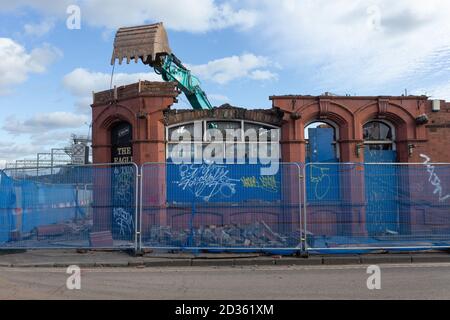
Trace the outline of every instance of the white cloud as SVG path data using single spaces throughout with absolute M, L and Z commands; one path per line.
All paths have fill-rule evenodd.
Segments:
M 0 141 L 0 168 L 4 167 L 7 162 L 14 162 L 18 159 L 36 159 L 36 153 L 50 152 L 52 148 L 63 148 L 69 146 L 72 142 L 71 134 L 80 135 L 86 135 L 88 130 L 88 126 L 84 126 L 77 129 L 63 129 L 48 131 L 46 131 L 42 128 L 33 133 L 31 132 L 24 137 L 13 134 L 13 138 L 8 140 L 7 141 L 4 135 Z M 62 157 L 54 157 L 57 159 L 67 159 L 67 156 Z
M 25 24 L 24 27 L 24 31 L 26 35 L 31 36 L 40 37 L 46 34 L 52 29 L 54 28 L 55 24 L 56 23 L 52 20 L 44 20 L 40 22 L 35 24 Z
M 240 8 L 235 8 L 229 3 L 212 0 L 187 0 L 172 2 L 165 0 L 135 0 L 131 1 L 115 0 L 64 0 L 60 1 L 46 0 L 39 1 L 31 0 L 17 0 L 12 3 L 4 1 L 0 2 L 0 11 L 17 10 L 25 6 L 33 8 L 43 13 L 64 18 L 65 10 L 69 4 L 75 4 L 81 6 L 82 26 L 85 22 L 90 25 L 114 29 L 124 26 L 138 25 L 163 21 L 166 27 L 172 30 L 194 32 L 203 32 L 231 27 L 245 29 L 254 26 L 258 18 L 255 10 L 248 10 Z M 234 0 L 232 5 L 239 5 Z
M 111 74 L 91 71 L 83 68 L 78 68 L 63 77 L 63 86 L 76 98 L 76 105 L 79 110 L 85 112 L 90 111 L 89 107 L 92 103 L 92 91 L 98 92 L 99 91 L 108 90 L 110 86 Z M 115 73 L 113 79 L 113 85 L 119 86 L 134 83 L 140 80 L 158 81 L 162 81 L 160 76 L 153 72 L 146 73 L 134 73 L 130 74 L 124 73 Z
M 89 125 L 85 121 L 84 126 L 77 128 L 65 130 L 67 129 L 63 129 L 51 131 L 41 132 L 34 134 L 30 134 L 31 143 L 39 145 L 44 147 L 48 145 L 47 150 L 53 147 L 64 146 L 68 145 L 72 142 L 71 138 L 72 134 L 81 135 L 86 135 L 88 131 Z
M 424 87 L 417 88 L 413 90 L 412 94 L 422 95 L 426 95 L 434 99 L 443 99 L 449 101 L 450 101 L 450 81 L 448 80 L 437 84 Z
M 239 79 L 246 78 L 254 80 L 272 80 L 277 78 L 277 75 L 266 69 L 271 63 L 268 58 L 251 54 L 244 54 L 240 56 L 234 56 L 211 61 L 203 65 L 186 65 L 191 69 L 193 74 L 203 80 L 209 80 L 220 84 L 224 84 L 235 79 Z M 90 112 L 89 106 L 92 104 L 92 91 L 97 92 L 110 89 L 111 74 L 102 72 L 97 72 L 82 68 L 77 68 L 63 77 L 63 85 L 75 98 L 75 104 L 78 110 L 85 113 Z M 136 82 L 140 80 L 157 81 L 163 81 L 161 76 L 152 71 L 145 73 L 115 73 L 113 79 L 112 85 L 120 86 Z M 229 101 L 228 97 L 213 94 L 208 96 L 217 102 L 222 102 Z
M 254 80 L 275 80 L 278 78 L 277 74 L 267 70 L 255 70 L 251 72 L 250 71 L 249 77 Z
M 41 73 L 46 71 L 47 67 L 62 55 L 61 51 L 47 44 L 34 49 L 28 53 L 24 47 L 16 42 L 9 38 L 0 38 L 0 95 L 9 93 L 14 85 L 15 85 L 25 82 L 31 73 Z
M 211 102 L 222 103 L 228 102 L 230 101 L 229 97 L 226 96 L 221 94 L 216 94 L 212 93 L 214 94 L 209 94 L 207 95 L 209 100 L 211 100 Z
M 392 83 L 401 84 L 422 81 L 417 76 L 417 72 L 428 74 L 436 69 L 437 59 L 430 59 L 436 52 L 446 47 L 449 53 L 450 31 L 450 1 L 442 0 L 407 0 L 391 1 L 385 0 L 357 1 L 337 0 L 333 1 L 323 0 L 306 1 L 284 0 L 274 2 L 269 0 L 258 1 L 246 0 L 247 9 L 259 11 L 259 24 L 248 33 L 282 62 L 301 72 L 315 86 L 320 85 L 327 89 L 343 90 L 350 89 L 378 92 L 383 88 L 390 88 Z
M 0 168 L 5 166 L 6 162 L 13 161 L 20 158 L 28 157 L 32 157 L 36 158 L 36 153 L 42 151 L 42 147 L 37 145 L 24 143 L 17 143 L 9 141 L 0 141 Z
M 248 28 L 254 25 L 257 19 L 256 12 L 243 9 L 234 9 L 229 3 L 224 3 L 220 4 L 213 0 L 185 0 L 174 3 L 169 3 L 165 0 L 136 0 L 131 3 L 120 0 L 90 0 L 80 2 L 83 16 L 89 24 L 109 28 L 117 28 L 123 26 L 140 25 L 140 24 L 163 21 L 166 27 L 173 30 L 195 32 L 202 32 L 230 27 Z
M 65 15 L 66 10 L 65 10 L 67 6 L 77 1 L 78 0 L 57 0 L 59 1 L 51 0 L 16 0 L 12 1 L 8 0 L 0 0 L 0 12 L 16 11 L 21 9 L 25 7 L 29 7 L 39 11 L 40 12 L 46 14 Z
M 76 114 L 68 112 L 53 112 L 49 113 L 43 113 L 37 114 L 25 120 L 20 120 L 13 116 L 7 117 L 3 126 L 2 129 L 13 135 L 24 134 L 42 134 L 54 130 L 72 128 L 78 128 L 82 126 L 87 122 L 90 121 L 88 116 L 81 114 Z
M 271 63 L 269 59 L 265 57 L 252 54 L 244 54 L 239 56 L 233 56 L 214 60 L 202 65 L 188 65 L 192 72 L 202 80 L 209 80 L 221 84 L 225 84 L 233 80 L 238 79 L 249 78 L 255 80 L 264 80 L 275 79 L 276 75 L 265 68 L 270 67 Z

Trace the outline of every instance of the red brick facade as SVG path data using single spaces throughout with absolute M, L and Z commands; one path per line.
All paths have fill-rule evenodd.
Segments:
M 433 162 L 450 162 L 450 135 L 450 102 L 439 101 L 440 111 L 432 111 L 433 101 L 424 96 L 390 96 L 368 97 L 338 96 L 271 96 L 273 107 L 285 113 L 281 127 L 282 162 L 305 162 L 305 148 L 304 127 L 312 121 L 319 120 L 331 121 L 337 125 L 339 133 L 340 162 L 364 162 L 364 153 L 357 154 L 356 149 L 363 141 L 363 125 L 370 120 L 382 119 L 392 124 L 395 128 L 395 143 L 399 162 L 424 162 L 419 154 L 424 154 L 431 158 Z M 93 154 L 95 163 L 111 162 L 110 150 L 111 146 L 110 131 L 115 124 L 121 121 L 128 121 L 133 127 L 133 159 L 138 165 L 147 162 L 165 162 L 165 130 L 164 111 L 169 109 L 179 94 L 174 83 L 147 82 L 146 81 L 95 94 L 92 107 L 93 129 Z M 425 115 L 428 119 L 428 123 L 418 123 L 419 117 Z M 196 117 L 209 116 L 197 111 L 191 111 Z
M 133 162 L 140 165 L 146 162 L 165 163 L 165 128 L 168 123 L 172 124 L 186 120 L 210 118 L 212 114 L 224 119 L 229 118 L 246 120 L 242 117 L 252 117 L 260 122 L 275 123 L 281 127 L 281 157 L 283 162 L 305 162 L 306 141 L 304 135 L 305 127 L 313 121 L 328 121 L 335 124 L 339 132 L 338 143 L 341 162 L 364 162 L 364 152 L 357 152 L 364 142 L 363 137 L 363 125 L 372 120 L 379 119 L 389 122 L 395 129 L 395 143 L 397 154 L 397 162 L 422 163 L 426 160 L 420 154 L 429 158 L 431 162 L 450 162 L 450 102 L 438 101 L 439 111 L 433 111 L 433 101 L 424 96 L 389 96 L 367 97 L 337 96 L 272 96 L 273 110 L 256 112 L 240 109 L 204 111 L 196 111 L 170 114 L 166 112 L 176 100 L 178 92 L 174 83 L 141 82 L 112 90 L 96 93 L 92 107 L 93 125 L 93 155 L 95 163 L 111 163 L 111 142 L 110 133 L 115 124 L 124 121 L 132 125 Z M 350 210 L 339 205 L 323 207 L 319 204 L 311 205 L 308 215 L 311 231 L 317 234 L 332 235 L 341 233 L 366 236 L 364 204 L 365 200 L 363 174 L 345 178 L 340 185 L 354 191 L 344 195 L 346 202 L 354 204 Z M 142 215 L 143 232 L 151 225 L 169 225 L 180 224 L 180 228 L 186 226 L 189 209 L 168 210 L 165 206 L 166 195 L 164 170 L 160 170 L 144 182 L 144 189 L 152 190 L 143 201 L 144 208 L 156 205 L 161 208 Z M 211 207 L 208 212 L 201 213 L 209 216 L 208 220 L 218 224 L 227 223 L 238 217 L 245 220 L 250 213 L 239 209 L 226 211 L 220 218 Z M 426 218 L 423 212 L 406 209 L 408 222 L 413 227 L 419 224 L 423 229 L 424 223 L 413 223 Z M 267 215 L 266 219 L 272 226 L 281 223 L 273 220 L 281 215 L 277 212 L 265 210 L 258 215 Z M 283 218 L 284 222 L 297 220 L 298 212 L 294 212 Z M 432 229 L 435 222 L 429 222 Z
M 358 157 L 356 151 L 357 145 L 363 143 L 363 125 L 370 120 L 381 119 L 388 121 L 395 127 L 396 137 L 395 141 L 398 157 L 397 162 L 424 162 L 419 154 L 426 154 L 435 162 L 450 162 L 450 143 L 450 103 L 440 100 L 440 111 L 432 112 L 433 101 L 424 96 L 375 97 L 327 96 L 272 96 L 271 99 L 274 107 L 278 107 L 285 112 L 285 122 L 282 127 L 282 150 L 283 160 L 287 162 L 305 162 L 305 148 L 304 129 L 307 124 L 314 120 L 329 120 L 338 125 L 341 162 L 364 162 L 364 155 L 362 151 Z M 416 119 L 425 114 L 428 118 L 428 123 L 418 124 Z
M 146 162 L 165 162 L 165 137 L 164 116 L 163 111 L 169 108 L 175 102 L 179 92 L 177 91 L 175 83 L 171 83 L 151 82 L 145 81 L 138 83 L 117 88 L 117 89 L 100 92 L 94 94 L 94 101 L 92 105 L 93 137 L 93 159 L 94 163 L 111 163 L 111 129 L 118 123 L 125 121 L 131 124 L 133 133 L 133 138 L 132 142 L 133 150 L 133 162 L 139 165 Z

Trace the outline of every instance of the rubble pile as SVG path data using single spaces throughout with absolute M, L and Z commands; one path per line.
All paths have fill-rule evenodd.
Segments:
M 237 224 L 220 226 L 212 225 L 198 227 L 190 229 L 176 230 L 168 226 L 153 226 L 149 231 L 145 237 L 145 242 L 149 245 L 185 246 L 204 247 L 284 247 L 292 245 L 289 241 L 289 237 L 280 235 L 272 230 L 264 221 L 247 224 Z

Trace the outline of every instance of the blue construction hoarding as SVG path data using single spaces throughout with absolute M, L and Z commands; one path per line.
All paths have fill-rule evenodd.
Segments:
M 275 174 L 271 175 L 263 175 L 261 172 L 262 165 L 258 164 L 234 165 L 236 164 L 209 164 L 205 163 L 199 164 L 177 164 L 167 163 L 167 199 L 169 203 L 175 202 L 179 203 L 206 202 L 233 202 L 260 201 L 275 202 L 281 200 L 281 175 L 279 171 Z

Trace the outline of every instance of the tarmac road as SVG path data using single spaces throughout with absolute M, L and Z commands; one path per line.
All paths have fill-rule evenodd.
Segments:
M 81 269 L 81 290 L 68 290 L 66 286 L 68 275 L 65 268 L 0 268 L 0 299 L 438 299 L 450 299 L 450 263 L 416 264 L 381 265 L 381 290 L 368 290 L 366 283 L 369 276 L 366 272 L 366 265 L 321 266 L 270 266 L 248 267 L 211 267 L 145 268 L 103 268 Z

